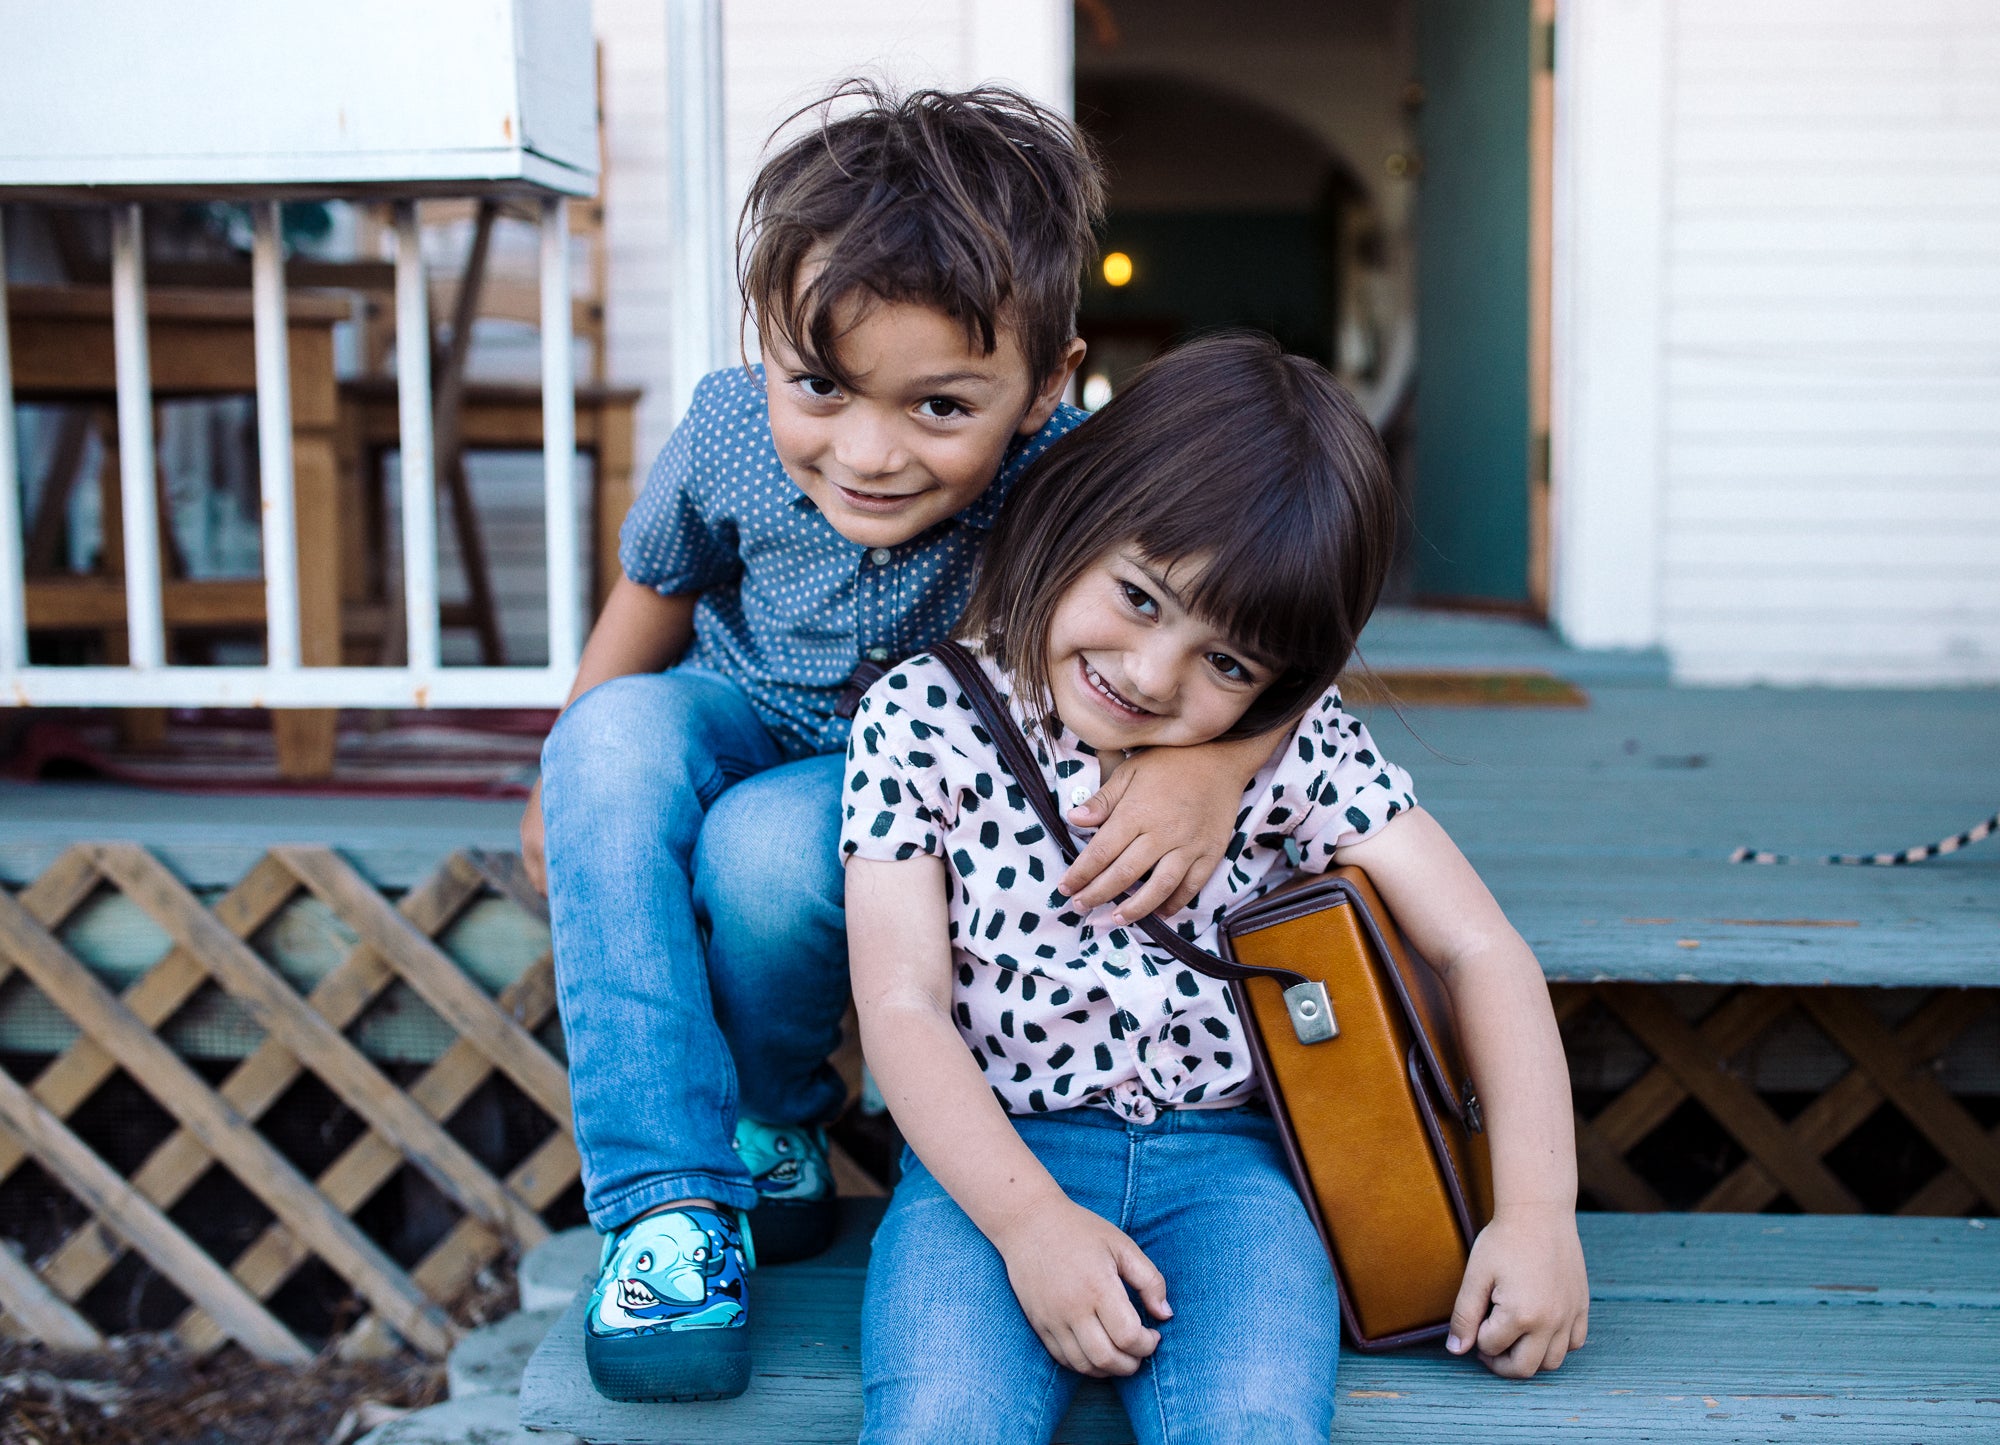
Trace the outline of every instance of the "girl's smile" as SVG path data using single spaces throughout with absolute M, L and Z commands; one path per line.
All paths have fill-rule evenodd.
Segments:
M 1152 711 L 1128 700 L 1107 682 L 1086 659 L 1079 662 L 1088 686 L 1102 698 L 1108 710 L 1124 719 L 1138 721 L 1153 715 Z
M 1100 752 L 1161 745 L 1186 746 L 1213 740 L 1232 728 L 1272 678 L 1274 670 L 1184 603 L 1183 594 L 1200 576 L 1206 559 L 1185 557 L 1169 565 L 1155 562 L 1130 545 L 1112 550 L 1087 567 L 1056 603 L 1048 625 L 1048 674 L 1055 712 L 1065 726 Z

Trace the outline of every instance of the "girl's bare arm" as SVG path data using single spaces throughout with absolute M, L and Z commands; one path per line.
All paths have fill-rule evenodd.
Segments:
M 1132 1374 L 1158 1343 L 1158 1333 L 1144 1325 L 1124 1292 L 1129 1282 L 1159 1319 L 1168 1314 L 1162 1277 L 1132 1241 L 1107 1222 L 1072 1203 L 1026 1145 L 996 1101 L 950 1018 L 952 984 L 947 877 L 942 860 L 925 855 L 902 861 L 849 860 L 846 895 L 851 974 L 864 1051 L 882 1095 L 916 1155 L 1003 1256 L 1022 1308 L 1055 1359 L 1087 1375 Z
M 1587 1337 L 1588 1284 L 1575 1223 L 1576 1173 L 1573 1115 L 1566 1060 L 1540 966 L 1465 858 L 1432 816 L 1419 809 L 1398 816 L 1373 837 L 1339 850 L 1336 862 L 1363 866 L 1410 942 L 1443 978 L 1452 999 L 1467 1060 L 1478 1090 L 1493 1162 L 1495 1214 L 1475 1245 L 1451 1321 L 1451 1344 L 1458 1352 L 1473 1346 L 1496 1373 L 1524 1377 L 1556 1366 Z

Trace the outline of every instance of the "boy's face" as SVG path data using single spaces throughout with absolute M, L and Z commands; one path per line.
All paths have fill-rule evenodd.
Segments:
M 1083 347 L 1073 341 L 1071 357 L 1039 386 L 1032 383 L 1014 331 L 1002 327 L 991 355 L 975 354 L 960 323 L 931 308 L 911 303 L 875 302 L 855 320 L 840 342 L 840 360 L 856 382 L 850 390 L 810 371 L 792 349 L 769 335 L 762 340 L 770 424 L 777 453 L 787 473 L 843 537 L 867 547 L 892 547 L 913 538 L 972 504 L 995 479 L 1012 437 L 1039 431 L 1052 414 Z

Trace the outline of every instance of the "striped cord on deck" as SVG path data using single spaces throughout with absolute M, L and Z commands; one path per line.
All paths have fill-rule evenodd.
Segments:
M 1746 847 L 1736 849 L 1729 860 L 1734 863 L 1781 864 L 1808 861 L 1834 865 L 1861 866 L 1896 866 L 1916 863 L 1951 853 L 1982 840 L 2000 829 L 2000 812 L 1964 832 L 1936 843 L 1911 848 L 1900 852 L 1863 855 L 1831 855 L 1820 859 L 1806 860 Z

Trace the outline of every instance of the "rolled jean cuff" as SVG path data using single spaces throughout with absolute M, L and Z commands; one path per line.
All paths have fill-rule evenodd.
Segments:
M 748 1211 L 756 1205 L 759 1197 L 755 1188 L 747 1179 L 731 1179 L 705 1173 L 689 1173 L 651 1180 L 589 1212 L 591 1224 L 600 1234 L 612 1234 L 642 1215 L 660 1206 L 692 1198 L 708 1199 L 725 1208 Z

